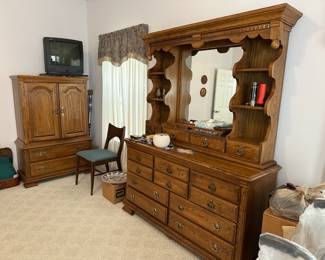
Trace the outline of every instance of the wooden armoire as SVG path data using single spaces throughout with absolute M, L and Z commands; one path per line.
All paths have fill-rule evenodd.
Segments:
M 18 160 L 19 173 L 26 187 L 36 186 L 39 181 L 50 178 L 64 175 L 75 172 L 76 162 L 76 152 L 80 150 L 89 149 L 91 146 L 91 140 L 88 127 L 87 77 L 35 76 L 29 76 L 20 75 L 16 76 L 11 76 L 13 87 L 17 132 L 18 137 L 16 141 Z M 87 167 L 84 162 L 83 169 Z
M 169 134 L 175 145 L 174 149 L 161 149 L 149 144 L 131 139 L 127 141 L 128 149 L 128 176 L 126 198 L 124 202 L 124 210 L 131 214 L 137 213 L 167 235 L 203 258 L 208 259 L 256 259 L 263 212 L 268 206 L 269 195 L 275 187 L 278 172 L 281 168 L 274 160 L 274 154 L 278 121 L 285 68 L 286 54 L 288 49 L 289 33 L 302 14 L 287 3 L 278 5 L 152 33 L 145 37 L 149 57 L 155 57 L 155 64 L 147 73 L 152 86 L 147 97 L 152 109 L 151 117 L 146 123 L 146 134 L 153 134 L 163 132 Z M 227 106 L 233 115 L 230 132 L 220 129 L 209 129 L 196 126 L 188 117 L 191 101 L 190 84 L 194 70 L 187 60 L 201 51 L 212 50 L 221 53 L 227 53 L 233 46 L 241 49 L 243 54 L 232 68 L 232 74 L 235 79 L 235 91 Z M 257 106 L 251 103 L 253 88 L 256 82 L 267 86 L 263 105 Z M 206 105 L 203 98 L 200 106 Z

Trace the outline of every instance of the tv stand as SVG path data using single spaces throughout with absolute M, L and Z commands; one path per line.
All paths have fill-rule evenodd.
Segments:
M 59 77 L 63 76 L 61 77 L 88 77 L 88 75 L 83 75 L 85 74 L 81 75 L 77 75 L 63 74 L 52 74 L 42 73 L 38 75 L 41 76 L 48 76 Z

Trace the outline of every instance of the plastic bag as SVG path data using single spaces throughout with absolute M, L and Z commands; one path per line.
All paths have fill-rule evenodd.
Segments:
M 299 221 L 299 216 L 303 213 L 306 207 L 313 202 L 316 198 L 325 198 L 325 183 L 313 188 L 300 187 L 289 183 L 280 187 L 274 191 L 270 199 L 270 208 L 273 214 L 295 220 Z

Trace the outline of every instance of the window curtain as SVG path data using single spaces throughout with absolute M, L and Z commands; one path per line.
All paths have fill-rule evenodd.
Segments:
M 145 133 L 145 121 L 147 117 L 147 104 L 146 100 L 147 90 L 147 62 L 146 49 L 144 45 L 143 38 L 148 32 L 148 25 L 140 24 L 142 25 L 135 26 L 114 32 L 99 36 L 99 45 L 98 60 L 102 67 L 102 85 L 103 89 L 102 94 L 102 146 L 105 142 L 108 124 L 111 123 L 118 127 L 126 126 L 126 137 L 133 135 L 141 135 Z M 118 140 L 113 139 L 110 144 L 109 149 L 117 151 L 119 145 Z M 126 149 L 123 150 L 122 157 L 122 165 L 124 171 L 126 168 Z

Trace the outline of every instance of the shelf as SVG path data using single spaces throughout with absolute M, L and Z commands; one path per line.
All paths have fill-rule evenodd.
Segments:
M 267 72 L 270 70 L 267 68 L 239 68 L 234 71 L 236 72 Z
M 240 109 L 253 110 L 258 111 L 262 111 L 264 110 L 264 106 L 262 107 L 258 106 L 242 105 L 231 105 L 231 108 Z
M 162 75 L 166 74 L 162 71 L 156 71 L 154 72 L 150 72 L 147 74 L 152 75 Z
M 161 102 L 164 102 L 164 99 L 162 98 L 150 98 L 150 100 Z

